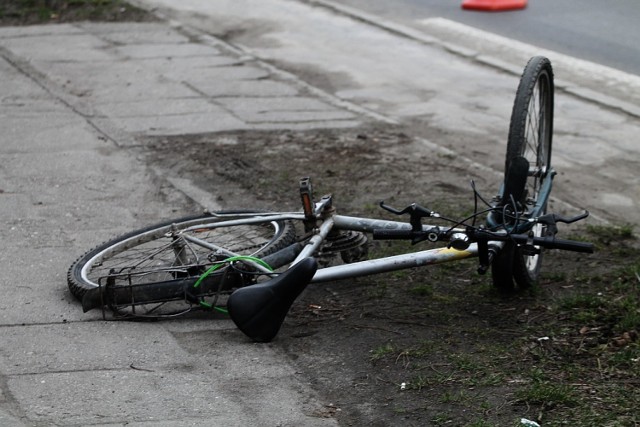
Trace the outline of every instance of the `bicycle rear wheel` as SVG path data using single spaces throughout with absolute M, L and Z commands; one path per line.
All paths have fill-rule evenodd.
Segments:
M 260 258 L 267 256 L 295 241 L 295 229 L 290 221 L 268 221 L 249 224 L 216 226 L 218 222 L 251 216 L 258 216 L 260 212 L 226 212 L 220 217 L 209 214 L 175 219 L 131 232 L 106 242 L 87 252 L 71 265 L 67 277 L 69 289 L 76 298 L 82 299 L 86 293 L 105 284 L 105 278 L 115 275 L 126 278 L 127 286 L 134 286 L 158 284 L 154 289 L 153 298 L 158 301 L 175 299 L 184 293 L 179 287 L 176 293 L 175 284 L 191 277 L 199 277 L 212 265 L 229 257 L 229 253 Z
M 516 202 L 526 211 L 536 205 L 540 195 L 541 185 L 551 168 L 554 96 L 553 70 L 550 62 L 547 58 L 538 56 L 531 58 L 524 70 L 517 90 L 511 117 L 505 163 L 505 188 L 514 189 L 513 182 L 507 183 L 509 170 L 516 158 L 523 157 L 529 162 L 529 168 L 524 187 L 515 189 L 512 193 L 522 194 Z M 521 288 L 529 288 L 537 282 L 542 261 L 542 248 L 536 248 L 531 254 L 509 241 L 493 262 L 492 267 L 493 284 L 501 291 L 513 291 L 516 284 Z M 544 227 L 538 224 L 530 232 L 535 236 L 542 236 L 545 232 Z M 510 203 L 511 194 L 503 194 L 503 203 Z M 540 215 L 546 211 L 545 205 Z

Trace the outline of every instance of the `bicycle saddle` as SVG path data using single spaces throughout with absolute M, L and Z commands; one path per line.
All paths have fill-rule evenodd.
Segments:
M 227 309 L 232 320 L 241 331 L 256 342 L 269 342 L 276 336 L 291 306 L 295 300 L 311 281 L 317 269 L 317 261 L 313 258 L 306 258 L 278 276 L 262 283 L 238 289 L 231 294 L 227 302 Z

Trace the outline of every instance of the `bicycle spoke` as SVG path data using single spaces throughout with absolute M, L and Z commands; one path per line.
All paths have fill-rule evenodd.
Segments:
M 87 273 L 88 278 L 96 283 L 113 271 L 117 273 L 139 273 L 130 279 L 139 283 L 174 279 L 177 273 L 172 267 L 181 267 L 185 272 L 190 268 L 199 268 L 203 270 L 218 258 L 226 258 L 229 254 L 244 255 L 254 255 L 272 241 L 274 231 L 278 226 L 274 223 L 264 224 L 241 225 L 219 228 L 205 227 L 191 229 L 182 236 L 176 237 L 177 230 L 157 231 L 158 238 L 150 238 L 145 242 L 134 242 L 102 257 L 100 261 L 95 263 Z M 154 271 L 153 277 L 138 274 L 146 270 Z

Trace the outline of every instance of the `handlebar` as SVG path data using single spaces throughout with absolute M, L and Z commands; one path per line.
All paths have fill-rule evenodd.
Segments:
M 549 249 L 556 249 L 565 250 L 583 253 L 594 253 L 594 245 L 591 243 L 555 238 L 555 236 L 533 237 L 526 234 L 498 234 L 486 231 L 476 230 L 468 234 L 473 241 L 512 241 L 521 245 L 527 245 L 538 246 Z M 446 237 L 438 233 L 438 230 L 415 231 L 411 230 L 391 230 L 377 229 L 373 231 L 373 238 L 383 240 L 411 240 L 414 242 L 428 240 L 434 242 L 440 240 L 445 240 Z M 559 221 L 564 223 L 562 216 Z M 573 218 L 568 218 L 571 219 L 578 220 Z
M 480 230 L 473 233 L 474 240 L 495 241 L 512 241 L 518 244 L 524 245 L 538 246 L 549 249 L 557 249 L 585 253 L 594 253 L 594 247 L 593 243 L 575 241 L 571 240 L 554 238 L 556 236 L 533 237 L 526 234 L 507 234 L 497 235 L 497 234 Z
M 460 247 L 465 248 L 473 240 L 486 247 L 486 243 L 493 241 L 505 242 L 510 241 L 520 245 L 537 246 L 550 249 L 558 249 L 586 253 L 594 253 L 594 245 L 590 243 L 554 238 L 558 231 L 557 222 L 569 224 L 582 220 L 589 216 L 588 210 L 576 216 L 568 217 L 552 213 L 529 219 L 529 222 L 546 225 L 546 236 L 531 236 L 527 234 L 519 234 L 499 233 L 481 229 L 477 229 L 469 227 L 462 233 L 458 230 L 449 229 L 445 232 L 437 226 L 424 230 L 420 219 L 427 217 L 440 217 L 439 214 L 414 203 L 403 209 L 399 210 L 380 202 L 382 208 L 396 215 L 410 214 L 411 230 L 405 229 L 401 230 L 373 229 L 373 238 L 383 240 L 411 240 L 413 244 L 427 240 L 434 242 L 450 239 L 453 247 L 461 243 Z

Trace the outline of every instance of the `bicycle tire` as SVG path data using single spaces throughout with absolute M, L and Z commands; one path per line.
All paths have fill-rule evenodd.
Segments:
M 219 246 L 223 246 L 234 253 L 261 258 L 273 253 L 291 244 L 295 239 L 295 229 L 291 221 L 265 221 L 265 223 L 247 224 L 240 226 L 228 226 L 207 229 L 206 225 L 215 223 L 223 220 L 211 214 L 205 214 L 166 221 L 130 232 L 105 242 L 88 251 L 80 257 L 70 266 L 67 276 L 68 286 L 72 294 L 80 300 L 90 290 L 97 288 L 101 279 L 115 271 L 120 272 L 132 269 L 146 272 L 140 277 L 144 284 L 162 283 L 167 280 L 167 269 L 182 265 L 176 258 L 188 252 L 177 254 L 169 233 L 173 230 L 183 230 L 188 227 L 203 225 L 192 232 L 200 239 L 210 242 L 215 240 Z M 201 256 L 199 272 L 213 263 L 204 252 L 204 248 L 189 246 L 189 256 L 196 257 Z M 260 214 L 258 211 L 224 211 L 217 214 L 225 214 L 224 220 L 232 219 L 234 215 Z M 171 294 L 164 295 L 160 289 L 159 298 L 171 298 Z
M 551 167 L 554 95 L 553 69 L 548 58 L 537 56 L 530 59 L 523 72 L 517 89 L 511 117 L 505 161 L 505 188 L 510 188 L 506 181 L 508 172 L 512 162 L 518 157 L 525 157 L 530 164 L 529 171 L 524 187 L 516 190 L 523 195 L 520 201 L 526 206 L 534 206 L 540 193 L 540 185 Z M 526 289 L 537 283 L 542 261 L 542 248 L 537 248 L 538 254 L 527 254 L 522 248 L 508 241 L 492 263 L 493 286 L 504 292 L 512 292 L 517 285 L 520 289 Z M 532 230 L 534 236 L 542 236 L 545 230 L 541 225 L 536 225 Z M 508 200 L 512 195 L 504 194 L 503 201 Z M 541 214 L 547 210 L 545 205 Z

